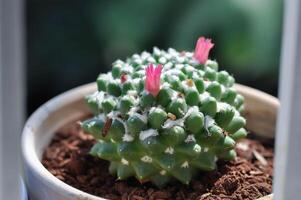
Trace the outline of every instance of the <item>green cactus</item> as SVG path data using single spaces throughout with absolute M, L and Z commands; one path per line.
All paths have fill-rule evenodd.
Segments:
M 235 142 L 239 139 L 246 137 L 247 132 L 244 128 L 246 121 L 240 114 L 243 109 L 244 98 L 233 88 L 234 78 L 225 71 L 218 71 L 217 61 L 209 60 L 204 64 L 199 64 L 193 57 L 193 53 L 189 52 L 180 53 L 173 49 L 166 51 L 154 48 L 153 53 L 144 52 L 140 55 L 136 54 L 129 58 L 124 62 L 119 60 L 113 63 L 112 72 L 100 75 L 97 79 L 98 91 L 86 97 L 86 101 L 96 116 L 81 123 L 83 130 L 93 135 L 98 141 L 91 150 L 91 155 L 110 161 L 109 171 L 120 179 L 126 179 L 133 176 L 142 182 L 149 181 L 160 187 L 164 185 L 174 178 L 187 185 L 196 173 L 201 170 L 207 171 L 214 170 L 218 159 L 230 160 L 235 158 Z M 145 90 L 145 69 L 149 63 L 163 64 L 160 92 L 155 96 Z M 126 78 L 121 78 L 122 74 L 126 74 Z

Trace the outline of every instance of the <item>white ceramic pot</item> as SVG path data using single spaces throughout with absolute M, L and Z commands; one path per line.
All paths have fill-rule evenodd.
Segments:
M 31 116 L 28 120 L 24 128 L 22 135 L 22 153 L 24 174 L 24 178 L 29 195 L 31 200 L 101 200 L 102 198 L 86 193 L 68 185 L 55 177 L 44 167 L 40 161 L 43 152 L 49 143 L 56 131 L 65 125 L 89 115 L 89 111 L 84 102 L 84 96 L 96 91 L 96 84 L 92 83 L 74 89 L 64 93 L 52 99 L 43 105 L 36 111 Z M 245 115 L 247 119 L 247 128 L 251 131 L 256 133 L 261 136 L 268 138 L 273 138 L 274 134 L 277 110 L 279 106 L 278 100 L 270 95 L 248 87 L 240 85 L 236 85 L 237 90 L 245 97 Z

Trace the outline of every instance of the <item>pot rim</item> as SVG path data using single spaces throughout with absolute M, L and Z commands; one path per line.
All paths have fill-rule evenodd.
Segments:
M 65 92 L 49 100 L 38 108 L 35 112 L 33 112 L 25 124 L 24 128 L 22 132 L 21 143 L 22 158 L 23 162 L 23 167 L 26 166 L 33 174 L 36 177 L 44 184 L 49 186 L 50 188 L 63 194 L 64 194 L 67 190 L 70 196 L 70 192 L 75 199 L 103 200 L 104 198 L 96 196 L 80 190 L 71 186 L 60 180 L 50 173 L 43 165 L 38 157 L 35 147 L 34 136 L 35 131 L 33 127 L 39 127 L 46 118 L 55 110 L 61 107 L 68 105 L 70 101 L 74 101 L 82 99 L 83 95 L 96 91 L 96 83 L 90 83 L 75 88 Z M 271 104 L 276 108 L 279 106 L 279 102 L 277 98 L 272 96 L 268 94 L 252 88 L 239 84 L 235 84 L 235 88 L 239 91 L 243 91 L 242 93 L 254 97 L 259 95 L 263 98 L 265 102 Z

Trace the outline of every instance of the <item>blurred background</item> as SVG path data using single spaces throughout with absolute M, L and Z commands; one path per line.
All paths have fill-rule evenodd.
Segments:
M 161 0 L 138 0 L 110 1 L 92 0 L 88 1 L 76 0 L 71 1 L 65 0 L 56 1 L 50 0 L 39 1 L 35 0 L 27 0 L 26 4 L 27 26 L 27 111 L 28 115 L 48 99 L 62 92 L 77 86 L 94 81 L 99 73 L 110 70 L 111 63 L 118 58 L 124 59 L 136 52 L 141 52 L 145 50 L 151 51 L 154 45 L 164 49 L 172 47 L 178 50 L 193 50 L 198 37 L 202 35 L 212 38 L 216 44 L 210 56 L 219 62 L 220 68 L 228 71 L 233 74 L 237 82 L 257 88 L 276 96 L 277 91 L 282 22 L 282 0 L 229 0 L 225 1 L 217 0 L 189 0 L 185 1 Z

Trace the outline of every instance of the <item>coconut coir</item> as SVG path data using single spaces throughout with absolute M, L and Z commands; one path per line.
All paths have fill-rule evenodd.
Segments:
M 75 123 L 66 131 L 56 133 L 50 144 L 45 150 L 42 160 L 43 165 L 55 176 L 62 181 L 74 187 L 91 194 L 109 199 L 116 199 L 129 200 L 127 199 L 140 200 L 147 199 L 151 200 L 160 199 L 171 199 L 178 200 L 182 199 L 189 200 L 216 200 L 235 199 L 242 200 L 255 199 L 270 194 L 272 190 L 273 166 L 273 148 L 265 146 L 257 140 L 249 139 L 241 140 L 236 146 L 238 154 L 236 161 L 226 162 L 218 162 L 218 166 L 217 170 L 210 172 L 202 172 L 188 185 L 184 185 L 178 182 L 174 182 L 161 189 L 154 186 L 149 183 L 140 183 L 136 179 L 132 178 L 125 181 L 116 180 L 116 177 L 109 174 L 107 161 L 90 156 L 89 151 L 92 146 L 96 141 L 89 135 L 84 133 Z

